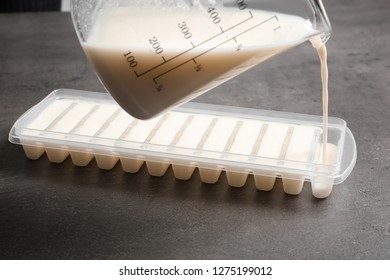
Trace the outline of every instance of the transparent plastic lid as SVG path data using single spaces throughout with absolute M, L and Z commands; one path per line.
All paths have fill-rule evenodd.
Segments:
M 17 120 L 10 132 L 9 138 L 10 142 L 22 145 L 27 156 L 32 159 L 37 159 L 45 152 L 51 162 L 61 162 L 70 155 L 74 164 L 80 166 L 86 166 L 94 157 L 100 168 L 111 169 L 119 160 L 125 172 L 137 172 L 145 161 L 150 175 L 163 176 L 171 164 L 175 177 L 184 180 L 189 179 L 197 167 L 202 181 L 206 183 L 216 183 L 222 171 L 226 171 L 228 185 L 239 187 L 245 185 L 249 175 L 253 174 L 256 187 L 261 190 L 271 190 L 276 177 L 282 178 L 285 192 L 297 195 L 301 190 L 304 181 L 311 181 L 314 196 L 325 197 L 330 193 L 333 185 L 343 182 L 351 172 L 356 161 L 356 145 L 353 137 L 344 120 L 333 117 L 329 118 L 327 153 L 323 158 L 322 151 L 322 116 L 317 116 L 197 103 L 189 103 L 150 120 L 144 121 L 133 118 L 124 111 L 119 106 L 108 94 L 73 90 L 61 89 L 53 92 Z

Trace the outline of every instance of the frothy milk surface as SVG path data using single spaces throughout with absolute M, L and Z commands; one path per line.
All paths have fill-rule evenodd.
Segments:
M 140 8 L 119 7 L 105 10 L 98 16 L 90 33 L 82 44 L 87 56 L 105 87 L 116 100 L 125 110 L 136 118 L 147 119 L 172 107 L 188 101 L 244 71 L 283 51 L 300 43 L 317 33 L 309 22 L 300 17 L 263 11 L 253 11 L 219 7 L 200 10 L 199 11 L 170 9 L 165 10 Z

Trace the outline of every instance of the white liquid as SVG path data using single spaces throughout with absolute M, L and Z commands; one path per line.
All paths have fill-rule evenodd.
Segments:
M 122 7 L 105 10 L 97 19 L 89 35 L 82 44 L 87 56 L 101 80 L 109 92 L 124 109 L 136 118 L 145 119 L 188 101 L 246 70 L 281 52 L 298 44 L 317 34 L 308 21 L 296 16 L 260 11 L 239 10 L 235 8 L 217 8 L 219 20 L 216 24 L 207 10 L 164 10 Z
M 327 55 L 327 51 L 325 45 L 320 46 L 322 47 L 317 48 L 318 53 L 320 58 L 321 66 L 322 91 L 323 114 L 323 151 L 322 149 L 324 163 L 326 162 L 327 158 L 327 153 L 328 131 L 328 78 Z
M 322 159 L 325 164 L 327 161 L 327 156 L 328 128 L 328 101 L 329 97 L 328 86 L 328 77 L 327 54 L 327 50 L 325 44 L 322 43 L 320 37 L 316 36 L 316 37 L 311 38 L 311 42 L 316 49 L 320 59 L 321 69 L 322 90 L 322 94 L 323 126 L 323 138 L 322 155 L 323 155 Z

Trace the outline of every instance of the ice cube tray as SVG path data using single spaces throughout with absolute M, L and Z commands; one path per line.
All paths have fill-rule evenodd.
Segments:
M 229 186 L 243 187 L 252 174 L 257 189 L 267 191 L 272 189 L 276 178 L 281 177 L 285 193 L 296 195 L 301 192 L 304 181 L 311 181 L 313 196 L 320 198 L 326 197 L 331 193 L 333 185 L 343 182 L 351 172 L 356 162 L 356 146 L 353 136 L 343 120 L 336 118 L 329 118 L 328 140 L 325 159 L 322 154 L 322 116 L 317 116 L 197 103 L 188 103 L 151 120 L 144 121 L 135 119 L 122 110 L 112 98 L 106 93 L 61 89 L 53 92 L 17 120 L 10 132 L 9 137 L 10 142 L 22 145 L 27 157 L 34 160 L 39 158 L 46 152 L 48 159 L 55 163 L 62 163 L 69 155 L 76 166 L 86 166 L 94 157 L 100 169 L 112 169 L 119 160 L 125 172 L 136 173 L 145 162 L 151 176 L 163 176 L 171 165 L 176 179 L 188 180 L 198 167 L 201 182 L 212 184 L 217 182 L 224 170 Z

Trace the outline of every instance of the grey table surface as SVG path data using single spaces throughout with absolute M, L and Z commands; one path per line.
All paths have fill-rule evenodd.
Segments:
M 163 178 L 149 177 L 145 165 L 138 174 L 125 174 L 118 165 L 111 171 L 100 171 L 94 162 L 84 168 L 75 167 L 69 158 L 63 164 L 51 164 L 45 156 L 36 161 L 27 160 L 21 148 L 8 142 L 8 133 L 17 118 L 53 90 L 59 88 L 104 91 L 87 62 L 74 32 L 69 13 L 46 13 L 0 14 L 0 257 L 8 259 L 288 259 L 390 259 L 390 92 L 390 4 L 387 0 L 351 1 L 324 0 L 324 4 L 333 26 L 333 33 L 328 45 L 330 75 L 330 115 L 346 120 L 356 139 L 358 150 L 358 159 L 354 171 L 344 183 L 336 186 L 328 199 L 319 200 L 312 197 L 310 184 L 305 184 L 301 196 L 284 195 L 280 179 L 272 192 L 257 192 L 251 179 L 243 189 L 229 188 L 224 177 L 215 185 L 202 184 L 197 173 L 188 181 L 179 181 L 174 178 L 171 168 Z M 199 102 L 314 114 L 321 114 L 321 90 L 318 57 L 309 43 L 305 43 L 248 71 L 198 98 Z

